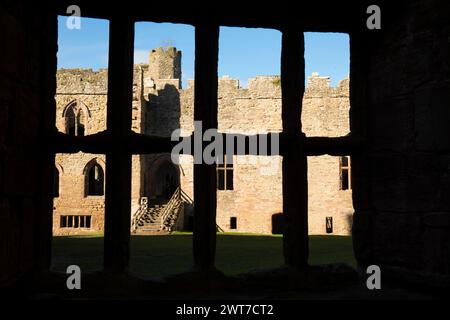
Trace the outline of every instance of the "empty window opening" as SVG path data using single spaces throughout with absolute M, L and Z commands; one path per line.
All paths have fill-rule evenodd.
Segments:
M 333 233 L 333 217 L 326 217 L 326 233 L 329 234 Z
M 308 156 L 308 228 L 310 248 L 311 252 L 309 263 L 314 264 L 318 264 L 334 262 L 344 262 L 354 266 L 356 262 L 353 254 L 352 233 L 353 207 L 352 190 L 340 191 L 341 180 L 339 175 L 339 171 L 341 160 L 341 156 L 320 155 L 322 156 Z
M 223 256 L 223 250 L 229 245 L 228 240 L 239 236 L 239 244 L 234 251 L 234 256 L 240 258 L 229 261 L 218 259 L 218 266 L 227 274 L 238 270 L 247 271 L 255 267 L 243 262 L 252 259 L 260 261 L 260 266 L 269 267 L 270 263 L 268 260 L 261 261 L 261 252 L 252 248 L 251 244 L 255 239 L 246 234 L 268 233 L 272 232 L 272 214 L 282 212 L 282 201 L 281 156 L 265 156 L 271 154 L 269 147 L 265 150 L 262 143 L 248 137 L 261 134 L 282 132 L 281 107 L 282 103 L 280 74 L 282 33 L 276 29 L 227 27 L 221 26 L 219 37 L 218 78 L 218 105 L 217 116 L 219 132 L 232 135 L 234 147 L 237 154 L 233 154 L 233 165 L 227 163 L 217 164 L 217 223 L 223 230 L 242 234 L 228 236 L 219 231 L 217 240 L 218 256 Z M 282 258 L 281 251 L 274 255 L 265 251 L 266 257 Z M 260 156 L 255 155 L 256 150 L 260 152 Z M 250 154 L 241 154 L 245 150 Z M 273 238 L 271 240 L 278 241 L 281 239 Z M 270 138 L 266 145 L 270 145 Z M 222 190 L 234 190 L 229 192 Z M 233 135 L 243 135 L 238 137 Z
M 96 163 L 93 166 L 89 167 L 85 174 L 87 183 L 86 185 L 87 195 L 104 195 L 104 175 L 102 167 Z M 270 86 L 277 88 L 274 95 L 277 102 L 273 104 L 270 100 L 260 99 L 254 104 L 261 110 L 267 111 L 277 103 L 279 104 L 279 95 L 275 94 L 279 91 L 280 81 L 278 75 L 267 77 L 262 77 L 253 81 L 250 86 L 252 90 L 260 90 L 257 88 L 264 88 L 264 85 L 270 82 Z M 233 165 L 225 163 L 217 165 L 217 189 L 222 190 L 234 190 Z M 281 128 L 279 123 L 269 121 L 268 125 L 257 123 L 258 120 L 262 121 L 264 117 L 260 117 L 260 113 L 252 111 L 240 118 L 245 120 L 249 131 L 254 130 L 275 131 Z M 163 87 L 158 87 L 157 82 L 153 81 L 144 82 L 144 93 L 148 93 L 152 90 L 162 90 L 169 84 L 171 92 L 177 94 L 176 90 L 178 85 L 181 89 L 180 80 L 176 78 L 178 73 L 169 74 L 167 77 L 163 75 L 161 70 L 158 71 L 160 80 L 167 80 Z M 67 121 L 66 132 L 73 135 L 80 136 L 85 135 L 85 123 L 80 113 L 76 113 L 72 109 L 73 113 L 70 117 L 70 121 Z M 68 228 L 80 228 L 87 223 L 86 219 L 82 219 L 81 216 L 66 216 L 65 223 L 62 219 L 59 225 L 64 225 Z M 226 121 L 220 121 L 225 119 L 231 122 L 230 131 L 232 132 L 242 124 L 233 125 L 236 118 L 240 119 L 238 113 L 235 119 L 229 116 L 221 118 L 220 111 L 219 113 L 219 131 L 221 126 L 227 127 Z M 222 88 L 224 88 L 228 85 L 234 89 L 239 89 L 239 83 L 231 81 L 225 77 Z M 222 102 L 219 103 L 219 111 L 223 109 L 227 107 L 226 102 L 228 96 L 219 94 L 219 98 Z M 237 229 L 237 217 L 230 217 L 230 229 Z M 279 59 L 279 50 L 275 50 L 277 57 L 277 62 Z M 158 127 L 149 126 L 153 130 L 157 130 Z M 335 134 L 329 132 L 325 135 L 331 136 Z M 334 192 L 337 192 L 336 185 L 333 185 Z M 319 102 L 319 107 L 323 109 L 323 104 Z M 275 117 L 271 115 L 266 118 L 271 119 Z M 335 173 L 333 173 L 333 179 L 337 178 Z M 255 124 L 253 128 L 248 124 Z M 343 195 L 348 195 L 348 193 L 340 193 Z M 245 108 L 240 108 L 243 110 L 249 110 Z M 245 225 L 242 223 L 240 229 Z M 267 44 L 267 39 L 263 43 Z M 153 100 L 158 100 L 154 96 Z M 332 168 L 336 169 L 336 164 Z M 219 83 L 219 92 L 221 87 Z M 340 135 L 340 131 L 336 134 Z M 256 57 L 253 54 L 253 59 Z M 141 130 L 138 126 L 135 127 Z M 240 171 L 239 178 L 241 179 Z M 267 74 L 265 71 L 263 74 Z M 277 112 L 279 113 L 279 107 Z
M 312 256 L 311 263 L 317 263 L 335 261 L 345 261 L 350 264 L 354 263 L 351 237 L 353 213 L 354 212 L 352 194 L 351 190 L 343 192 L 340 187 L 342 183 L 339 171 L 341 164 L 347 165 L 346 161 L 350 158 L 342 160 L 343 157 L 339 156 L 321 155 L 323 156 L 309 156 L 307 161 L 308 169 L 308 230 L 310 237 L 311 245 L 316 241 L 323 241 L 331 243 L 327 248 L 316 248 L 317 253 L 321 252 L 325 255 L 320 259 L 316 256 Z
M 85 117 L 88 115 L 85 115 L 83 109 L 76 104 L 71 104 L 65 111 L 65 118 L 66 134 L 73 136 L 85 136 L 85 121 L 86 123 Z
M 66 228 L 68 224 L 67 223 L 67 216 L 61 216 L 60 219 L 60 227 L 62 228 Z
M 250 134 L 274 131 L 278 132 L 282 130 L 281 119 L 281 87 L 280 74 L 281 32 L 273 29 L 255 28 L 220 27 L 219 42 L 218 76 L 218 130 L 225 133 L 235 133 Z
M 170 153 L 150 153 L 132 155 L 131 199 L 132 209 L 131 216 L 130 269 L 137 274 L 157 276 L 181 272 L 191 266 L 190 246 L 192 234 L 176 235 L 171 233 L 165 237 L 164 242 L 178 244 L 166 246 L 165 248 L 152 245 L 152 237 L 142 237 L 142 234 L 170 231 L 182 231 L 193 230 L 194 212 L 193 189 L 191 183 L 193 179 L 193 157 L 187 154 L 179 155 L 179 164 L 174 163 Z M 131 130 L 142 135 L 170 138 L 174 130 L 181 129 L 181 136 L 189 135 L 193 128 L 193 100 L 185 104 L 183 96 L 193 97 L 194 80 L 195 30 L 194 26 L 177 23 L 160 23 L 139 21 L 134 24 L 134 65 L 133 72 L 134 80 L 131 116 Z M 173 257 L 174 264 L 166 264 L 166 255 Z M 165 268 L 159 268 L 163 263 Z
M 231 217 L 230 220 L 230 229 L 235 230 L 237 229 L 237 217 Z
M 91 216 L 89 215 L 63 215 L 65 216 L 60 216 L 60 227 L 63 228 L 81 228 L 90 229 L 91 227 Z
M 217 164 L 217 189 L 220 190 L 232 190 L 234 189 L 233 180 L 233 164 L 231 163 L 227 163 L 226 160 L 227 157 L 223 157 L 225 158 L 224 163 L 220 164 Z
M 138 87 L 133 96 L 133 103 L 131 129 L 135 132 L 142 134 L 169 137 L 177 128 L 187 129 L 180 124 L 183 118 L 187 120 L 188 110 L 181 110 L 187 106 L 181 103 L 182 89 L 192 89 L 194 81 L 195 28 L 190 25 L 166 23 L 144 22 L 135 22 L 134 67 L 133 71 L 135 79 L 142 79 L 142 86 Z M 145 108 L 135 102 L 140 99 L 146 104 Z M 146 158 L 149 162 L 153 155 L 141 155 L 141 158 Z
M 87 186 L 87 190 L 86 194 L 89 196 L 100 196 L 104 195 L 104 173 L 102 168 L 98 163 L 94 163 L 87 171 L 87 179 L 88 181 Z
M 56 83 L 55 104 L 55 125 L 59 132 L 75 137 L 82 137 L 106 131 L 106 123 L 108 88 L 108 74 L 109 20 L 80 17 L 80 29 L 70 29 L 70 16 L 58 16 L 58 30 Z M 68 261 L 72 261 L 88 272 L 101 269 L 103 258 L 103 233 L 105 201 L 104 197 L 105 165 L 105 155 L 100 152 L 95 154 L 81 152 L 73 153 L 56 153 L 55 164 L 59 172 L 59 183 L 54 183 L 55 200 L 53 206 L 52 269 L 56 271 L 66 271 Z M 84 232 L 92 233 L 89 239 L 78 235 Z M 58 185 L 60 192 L 56 193 Z
M 350 190 L 351 188 L 351 176 L 350 157 L 348 156 L 344 156 L 340 157 L 340 190 Z
M 335 137 L 344 136 L 350 132 L 350 123 L 349 118 L 350 106 L 349 90 L 350 50 L 350 40 L 348 34 L 340 33 L 328 33 L 304 32 L 305 42 L 305 91 L 303 99 L 302 115 L 301 116 L 303 132 L 308 136 L 318 136 Z
M 101 19 L 80 18 L 80 29 L 69 29 L 67 23 L 68 17 L 58 16 L 58 43 L 56 85 L 57 85 L 55 98 L 57 111 L 56 124 L 58 130 L 72 136 L 84 136 L 106 130 L 107 79 L 108 51 L 109 21 Z

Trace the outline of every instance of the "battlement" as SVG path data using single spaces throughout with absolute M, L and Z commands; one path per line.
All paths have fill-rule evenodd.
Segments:
M 182 53 L 174 47 L 159 47 L 150 51 L 149 56 L 149 77 L 155 80 L 160 80 L 175 79 L 179 81 L 178 86 L 181 89 L 181 80 L 182 76 L 181 61 Z
M 281 81 L 280 76 L 258 76 L 248 79 L 248 83 L 246 88 L 241 87 L 238 79 L 234 79 L 227 75 L 218 78 L 219 94 L 219 98 L 226 96 L 224 95 L 238 96 L 243 98 L 247 97 L 260 98 L 281 98 Z M 336 87 L 331 86 L 330 76 L 319 76 L 318 73 L 314 73 L 308 78 L 305 90 L 305 98 L 324 97 L 336 97 L 340 96 L 345 97 L 349 97 L 349 78 L 341 79 Z M 195 82 L 192 78 L 188 82 L 187 90 L 193 90 Z
M 152 89 L 161 90 L 168 84 L 173 85 L 181 90 L 181 59 L 182 53 L 174 47 L 160 47 L 151 50 L 149 54 L 149 64 L 135 64 L 135 76 L 140 70 L 144 71 L 143 76 L 144 86 L 149 93 Z M 90 69 L 60 69 L 57 74 L 57 94 L 74 94 L 78 93 L 91 94 L 107 94 L 107 69 L 101 69 L 97 71 Z M 218 79 L 219 91 L 219 99 L 227 96 L 245 98 L 281 98 L 281 81 L 280 76 L 272 75 L 270 76 L 258 76 L 248 79 L 248 84 L 246 88 L 241 87 L 238 79 L 231 78 L 230 76 L 223 76 Z M 349 97 L 349 79 L 346 78 L 340 81 L 336 87 L 331 86 L 329 76 L 321 76 L 314 71 L 308 78 L 304 94 L 305 98 L 325 97 Z M 188 86 L 186 90 L 192 90 L 194 86 L 194 80 L 188 80 Z
M 150 57 L 155 56 L 155 57 L 158 56 L 164 58 L 174 58 L 181 54 L 181 51 L 177 50 L 176 47 L 169 46 L 167 47 L 159 47 L 151 50 L 150 53 Z
M 57 81 L 57 94 L 77 94 L 81 93 L 86 94 L 107 94 L 108 77 L 108 73 L 107 69 L 99 69 L 98 71 L 94 71 L 91 69 L 61 69 L 57 71 L 56 79 Z
M 305 90 L 305 97 L 310 97 L 310 98 L 314 97 L 333 96 L 349 96 L 349 79 L 347 78 L 340 80 L 337 87 L 332 87 L 330 84 L 330 76 L 319 76 L 318 72 L 313 72 L 312 75 L 307 78 L 307 82 Z

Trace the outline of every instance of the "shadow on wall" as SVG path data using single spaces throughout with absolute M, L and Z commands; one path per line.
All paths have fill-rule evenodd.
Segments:
M 173 163 L 170 157 L 170 154 L 164 154 L 153 160 L 149 165 L 148 171 L 146 173 L 146 181 L 144 191 L 146 196 L 152 201 L 158 199 L 168 201 L 180 184 L 180 176 L 179 167 Z
M 284 218 L 282 213 L 276 213 L 272 215 L 272 234 L 283 234 L 284 222 Z M 346 230 L 349 230 L 350 234 L 352 233 L 353 221 L 353 213 L 348 213 L 345 218 L 347 226 Z
M 354 212 L 350 213 L 347 213 L 346 219 L 347 221 L 347 231 L 348 229 L 350 236 L 353 232 L 353 216 Z
M 355 213 L 348 213 L 346 217 L 347 222 L 347 226 L 350 234 L 352 234 L 353 224 L 353 214 Z
M 194 203 L 185 203 L 184 212 L 185 218 L 184 223 L 184 227 L 185 231 L 188 231 L 193 232 L 194 226 Z
M 170 84 L 166 84 L 163 89 L 158 90 L 157 95 L 153 94 L 149 94 L 149 100 L 146 107 L 145 122 L 145 133 L 149 135 L 155 135 L 159 136 L 170 137 L 173 131 L 180 128 L 181 106 L 179 89 Z

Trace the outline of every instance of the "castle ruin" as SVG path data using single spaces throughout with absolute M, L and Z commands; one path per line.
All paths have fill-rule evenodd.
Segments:
M 218 230 L 255 233 L 282 233 L 282 167 L 281 156 L 264 157 L 252 155 L 234 155 L 232 164 L 217 165 L 217 224 Z M 194 81 L 189 80 L 187 88 L 182 88 L 181 75 L 181 52 L 174 47 L 151 49 L 148 64 L 134 65 L 132 116 L 132 131 L 154 136 L 170 137 L 174 130 L 180 128 L 182 137 L 190 135 L 194 129 Z M 57 154 L 55 162 L 55 194 L 53 224 L 53 233 L 57 235 L 104 231 L 105 155 L 79 152 L 72 154 Z M 258 76 L 249 80 L 247 88 L 240 87 L 238 80 L 225 76 L 219 79 L 218 102 L 218 132 L 247 134 L 277 132 L 282 132 L 281 107 L 281 89 L 279 76 Z M 310 234 L 324 234 L 347 235 L 351 232 L 353 209 L 352 202 L 350 157 L 323 156 L 308 157 L 308 221 Z M 181 154 L 179 165 L 172 164 L 170 154 L 132 155 L 131 220 L 140 211 L 144 198 L 148 207 L 164 208 L 178 189 L 183 193 L 185 202 L 174 226 L 175 229 L 186 230 L 192 228 L 193 205 L 193 156 Z M 62 69 L 57 72 L 56 117 L 58 131 L 79 137 L 106 131 L 107 88 L 108 70 L 72 69 Z M 314 73 L 309 77 L 304 96 L 302 118 L 303 130 L 307 136 L 341 137 L 349 133 L 349 79 L 341 80 L 337 87 L 331 87 L 329 78 Z

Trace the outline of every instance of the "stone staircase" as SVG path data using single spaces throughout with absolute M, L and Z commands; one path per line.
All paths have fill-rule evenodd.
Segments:
M 180 213 L 182 213 L 184 209 L 183 193 L 181 189 L 177 188 L 169 201 L 164 204 L 155 204 L 149 205 L 146 197 L 141 198 L 139 210 L 133 215 L 131 226 L 131 231 L 134 233 L 168 233 L 172 232 Z

